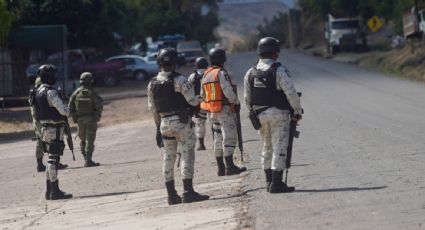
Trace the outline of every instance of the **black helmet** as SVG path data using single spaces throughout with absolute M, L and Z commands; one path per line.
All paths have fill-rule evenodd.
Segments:
M 199 57 L 195 60 L 195 64 L 198 70 L 199 69 L 206 69 L 208 66 L 209 65 L 207 60 L 203 57 Z
M 53 84 L 56 82 L 56 78 L 55 76 L 57 72 L 57 68 L 53 65 L 49 64 L 45 64 L 45 65 L 40 66 L 37 71 L 37 75 L 39 76 L 42 83 L 49 84 Z
M 172 65 L 177 63 L 177 53 L 175 49 L 171 48 L 166 48 L 159 50 L 157 56 L 157 61 L 158 65 Z
M 280 53 L 280 42 L 278 39 L 271 37 L 263 37 L 258 43 L 257 50 L 257 54 L 260 55 L 263 53 Z
M 209 56 L 211 64 L 213 65 L 217 65 L 219 66 L 224 64 L 226 60 L 226 55 L 225 50 L 218 48 L 212 48 L 209 52 Z

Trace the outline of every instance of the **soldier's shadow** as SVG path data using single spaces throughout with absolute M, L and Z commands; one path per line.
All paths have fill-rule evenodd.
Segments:
M 135 191 L 121 192 L 116 192 L 100 194 L 86 195 L 78 196 L 74 196 L 75 199 L 79 199 L 92 198 L 104 197 L 111 196 L 116 196 L 130 194 L 144 192 L 143 190 L 139 191 Z
M 146 160 L 137 160 L 133 161 L 124 162 L 112 163 L 102 163 L 98 166 L 94 167 L 76 166 L 78 167 L 69 167 L 63 170 L 73 169 L 72 170 L 76 169 L 89 168 L 95 168 L 104 166 L 108 166 L 123 165 L 139 163 L 146 162 Z
M 264 190 L 267 188 L 265 187 L 259 187 L 257 188 L 249 189 L 240 193 L 227 196 L 219 197 L 215 197 L 210 200 L 219 200 L 235 198 L 241 197 L 246 195 L 251 192 L 254 192 L 260 190 Z
M 360 191 L 379 190 L 384 189 L 388 187 L 389 186 L 374 186 L 372 187 L 345 187 L 339 188 L 321 189 L 296 189 L 295 192 L 306 193 L 311 193 L 330 192 L 353 192 Z

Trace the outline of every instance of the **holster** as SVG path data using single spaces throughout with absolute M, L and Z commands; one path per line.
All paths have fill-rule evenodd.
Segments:
M 63 141 L 59 140 L 52 140 L 48 145 L 48 151 L 46 151 L 50 154 L 59 156 L 63 155 L 64 149 L 65 149 L 65 145 Z
M 181 109 L 178 115 L 179 115 L 179 121 L 184 124 L 187 124 L 191 118 L 191 111 L 188 109 L 183 109 L 182 111 Z
M 261 124 L 259 120 L 258 115 L 254 110 L 251 110 L 249 113 L 249 118 L 255 130 L 259 130 L 261 128 Z

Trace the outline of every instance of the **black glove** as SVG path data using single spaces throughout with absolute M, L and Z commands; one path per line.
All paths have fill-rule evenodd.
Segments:
M 160 148 L 164 147 L 164 143 L 163 142 L 161 133 L 159 128 L 158 126 L 156 134 L 156 138 L 157 146 Z
M 234 104 L 231 106 L 233 111 L 232 112 L 236 113 L 240 113 L 241 107 L 241 105 L 239 104 Z

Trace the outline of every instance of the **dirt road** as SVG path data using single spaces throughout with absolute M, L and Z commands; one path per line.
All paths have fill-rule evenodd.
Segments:
M 289 176 L 289 183 L 296 186 L 297 192 L 290 194 L 271 195 L 265 192 L 263 173 L 260 164 L 260 147 L 259 137 L 246 119 L 246 110 L 243 105 L 243 128 L 248 172 L 240 176 L 217 178 L 212 150 L 197 152 L 195 185 L 199 191 L 211 195 L 212 199 L 206 202 L 169 207 L 166 203 L 166 195 L 161 176 L 161 153 L 154 143 L 154 125 L 150 120 L 133 122 L 104 127 L 99 130 L 94 159 L 102 163 L 102 167 L 82 168 L 81 156 L 77 153 L 78 161 L 73 163 L 68 150 L 63 160 L 70 165 L 70 169 L 60 171 L 60 182 L 64 190 L 74 193 L 75 198 L 67 201 L 46 202 L 43 198 L 45 174 L 35 172 L 33 150 L 35 144 L 24 139 L 0 144 L 0 229 L 233 229 L 237 228 L 264 229 L 425 229 L 425 147 L 424 137 L 425 123 L 425 86 L 420 84 L 385 76 L 349 65 L 341 64 L 292 52 L 284 52 L 284 62 L 292 72 L 297 88 L 303 92 L 302 102 L 306 112 L 300 126 L 301 138 L 296 140 L 292 167 Z M 253 53 L 234 54 L 229 57 L 229 70 L 239 84 L 239 95 L 242 95 L 242 77 L 247 68 L 256 61 Z M 180 178 L 176 169 L 177 189 L 182 192 Z M 207 148 L 211 149 L 211 138 L 208 131 Z M 135 99 L 135 105 L 142 103 L 142 99 Z

